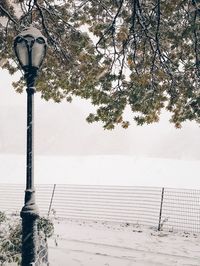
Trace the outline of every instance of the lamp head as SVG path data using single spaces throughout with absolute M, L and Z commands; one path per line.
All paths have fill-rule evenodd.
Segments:
M 19 34 L 15 37 L 14 42 L 14 50 L 19 63 L 21 67 L 25 72 L 26 73 L 32 73 L 30 72 L 37 74 L 38 69 L 40 68 L 45 57 L 47 48 L 47 39 L 42 35 L 40 31 L 32 26 L 31 26 L 27 28 L 26 28 Z

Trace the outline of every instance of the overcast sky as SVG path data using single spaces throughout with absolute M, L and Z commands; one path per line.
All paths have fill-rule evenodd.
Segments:
M 35 136 L 34 140 L 35 154 L 35 183 L 62 183 L 108 185 L 159 186 L 200 189 L 199 173 L 200 169 L 200 128 L 193 122 L 184 123 L 183 129 L 175 129 L 173 125 L 168 122 L 169 116 L 166 112 L 159 123 L 140 127 L 133 124 L 126 130 L 119 127 L 112 131 L 104 131 L 101 124 L 88 124 L 85 120 L 88 113 L 95 108 L 86 101 L 75 98 L 72 104 L 65 102 L 58 104 L 41 100 L 39 93 L 35 93 Z M 1 182 L 8 183 L 25 183 L 26 123 L 26 93 L 20 94 L 16 93 L 12 87 L 12 81 L 17 77 L 11 77 L 6 70 L 0 70 L 0 162 Z M 131 112 L 127 110 L 127 117 L 131 118 Z
M 85 120 L 88 113 L 95 109 L 88 101 L 76 99 L 71 103 L 64 102 L 59 104 L 42 100 L 38 92 L 35 96 L 35 153 L 39 155 L 87 155 L 110 154 L 130 155 L 144 157 L 149 157 L 170 158 L 192 160 L 200 160 L 200 127 L 194 122 L 190 122 L 184 123 L 182 129 L 175 129 L 172 123 L 168 123 L 169 115 L 164 113 L 159 123 L 146 126 L 136 126 L 133 121 L 131 127 L 125 130 L 119 127 L 112 131 L 107 131 L 103 130 L 101 124 L 88 124 Z M 12 87 L 12 82 L 17 76 L 10 76 L 6 70 L 0 69 L 0 120 L 1 124 L 0 131 L 0 153 L 24 154 L 25 150 L 26 126 L 26 93 L 20 94 L 16 93 Z M 127 117 L 131 118 L 131 112 L 127 111 Z

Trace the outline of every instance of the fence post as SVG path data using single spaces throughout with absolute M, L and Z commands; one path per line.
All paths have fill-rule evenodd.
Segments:
M 56 185 L 57 184 L 54 184 L 52 193 L 50 203 L 48 212 L 48 216 L 49 216 L 51 209 L 52 204 L 54 196 Z
M 164 186 L 162 189 L 161 198 L 160 211 L 159 216 L 158 231 L 162 230 L 161 229 L 161 225 L 162 213 L 163 204 L 164 192 Z

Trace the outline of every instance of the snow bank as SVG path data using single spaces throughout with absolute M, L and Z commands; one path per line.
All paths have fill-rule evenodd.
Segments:
M 152 186 L 182 188 L 191 188 L 200 189 L 200 180 L 197 175 L 200 171 L 200 165 L 199 161 L 189 161 L 169 159 L 143 158 L 128 156 L 106 156 L 44 156 L 35 156 L 35 182 L 38 184 L 48 184 L 52 183 L 63 184 L 112 185 L 148 186 Z M 17 184 L 25 182 L 25 166 L 26 162 L 25 156 L 19 155 L 10 155 L 0 154 L 0 159 L 1 183 L 13 183 Z

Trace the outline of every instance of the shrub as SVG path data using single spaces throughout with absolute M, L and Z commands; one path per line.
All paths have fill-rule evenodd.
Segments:
M 9 263 L 16 263 L 16 265 L 21 265 L 21 244 L 22 246 L 21 239 L 22 231 L 21 226 L 21 222 L 20 218 L 14 218 L 10 216 L 6 216 L 4 212 L 0 212 L 0 265 L 6 265 Z M 43 263 L 48 264 L 48 251 L 47 238 L 51 237 L 54 231 L 54 227 L 52 222 L 49 218 L 40 217 L 38 220 L 39 243 L 38 254 L 38 258 L 37 262 L 39 265 Z

